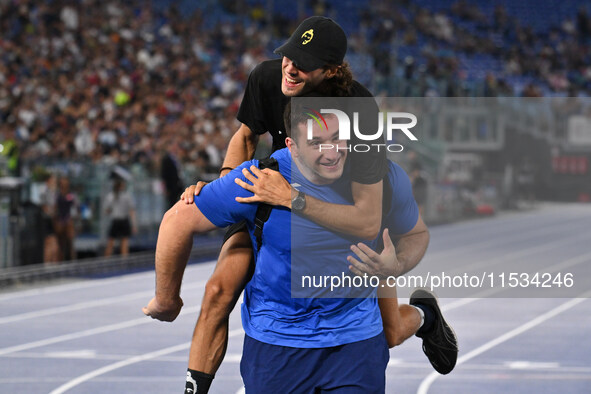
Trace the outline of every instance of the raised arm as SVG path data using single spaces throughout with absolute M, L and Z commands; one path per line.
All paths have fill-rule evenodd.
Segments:
M 253 132 L 249 127 L 242 123 L 240 127 L 232 137 L 229 143 L 226 155 L 224 159 L 220 176 L 224 175 L 232 169 L 238 166 L 242 163 L 253 158 L 258 140 L 258 135 Z
M 352 191 L 355 205 L 342 205 L 330 203 L 305 195 L 306 203 L 304 209 L 300 211 L 306 218 L 332 230 L 346 233 L 369 240 L 375 239 L 379 232 L 381 222 L 382 204 L 382 180 L 378 183 L 369 185 L 352 182 Z M 250 166 L 250 171 L 244 169 L 242 174 L 253 184 L 251 185 L 237 178 L 236 182 L 242 187 L 254 193 L 254 197 L 235 199 L 241 203 L 263 202 L 273 205 L 279 205 L 292 209 L 292 200 L 298 195 L 298 191 L 289 185 L 283 176 L 276 171 L 268 169 L 261 170 L 254 166 Z

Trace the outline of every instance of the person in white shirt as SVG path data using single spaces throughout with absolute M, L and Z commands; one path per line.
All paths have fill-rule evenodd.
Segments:
M 120 240 L 121 255 L 129 255 L 129 237 L 137 232 L 136 223 L 135 210 L 134 203 L 130 194 L 125 190 L 125 184 L 123 180 L 117 177 L 114 182 L 112 191 L 106 196 L 105 203 L 105 213 L 110 216 L 111 221 L 105 253 L 105 256 L 110 256 L 113 252 L 114 240 Z

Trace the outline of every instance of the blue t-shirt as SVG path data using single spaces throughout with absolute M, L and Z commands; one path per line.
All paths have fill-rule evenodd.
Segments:
M 346 257 L 349 253 L 349 245 L 360 240 L 347 235 L 334 233 L 281 207 L 274 207 L 263 229 L 263 243 L 256 257 L 255 273 L 245 289 L 242 310 L 243 326 L 246 334 L 262 342 L 289 347 L 311 348 L 336 346 L 370 338 L 380 333 L 383 328 L 374 288 L 362 298 L 292 298 L 292 253 L 294 257 L 294 270 L 303 269 L 297 260 L 312 253 L 314 266 L 323 267 L 334 273 L 349 273 Z M 194 201 L 204 215 L 216 226 L 223 227 L 246 219 L 254 250 L 256 250 L 253 232 L 256 212 L 259 204 L 242 204 L 235 201 L 236 195 L 245 197 L 253 195 L 236 184 L 233 180 L 238 177 L 245 180 L 240 171 L 253 165 L 258 166 L 257 159 L 244 163 L 222 178 L 207 185 Z M 329 185 L 315 185 L 307 181 L 292 162 L 289 151 L 283 148 L 272 155 L 278 161 L 281 174 L 292 184 L 298 184 L 298 189 L 319 199 L 341 204 L 352 203 L 349 181 L 342 180 Z M 292 231 L 297 234 L 304 234 L 304 237 L 292 237 Z M 296 251 L 303 248 L 307 251 L 303 255 Z

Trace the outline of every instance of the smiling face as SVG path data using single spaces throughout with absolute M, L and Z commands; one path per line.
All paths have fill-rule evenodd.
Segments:
M 304 71 L 296 67 L 292 60 L 284 56 L 282 62 L 282 80 L 281 87 L 283 95 L 290 97 L 299 96 L 315 89 L 324 79 L 330 77 L 332 74 L 332 70 L 320 68 L 310 71 Z
M 286 140 L 288 148 L 290 149 L 293 159 L 301 173 L 311 182 L 317 184 L 330 184 L 337 180 L 342 176 L 347 155 L 347 141 L 338 139 L 339 129 L 338 119 L 334 116 L 325 116 L 326 121 L 328 128 L 319 126 L 316 122 L 312 122 L 312 139 L 307 139 L 307 123 L 301 123 L 297 125 L 298 129 L 292 138 Z

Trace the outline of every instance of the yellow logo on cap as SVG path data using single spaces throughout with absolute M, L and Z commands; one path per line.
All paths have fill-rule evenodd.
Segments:
M 301 38 L 303 38 L 302 45 L 305 45 L 311 41 L 314 35 L 314 33 L 313 29 L 309 29 L 302 34 Z

